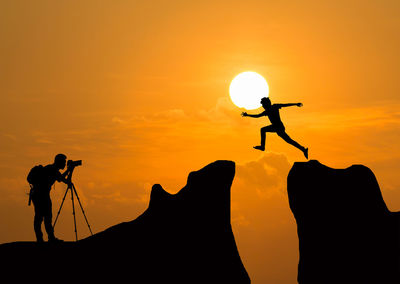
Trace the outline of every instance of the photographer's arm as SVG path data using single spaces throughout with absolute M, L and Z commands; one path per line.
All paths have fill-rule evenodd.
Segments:
M 71 170 L 72 169 L 68 168 L 64 171 L 65 172 L 60 175 L 65 179 L 70 172 Z
M 70 178 L 69 177 L 71 172 L 72 174 L 72 169 L 68 168 L 61 174 L 60 172 L 60 176 L 58 181 L 61 182 L 62 182 L 69 185 L 72 183 Z

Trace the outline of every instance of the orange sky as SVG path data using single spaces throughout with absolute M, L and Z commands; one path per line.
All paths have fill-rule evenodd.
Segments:
M 72 159 L 83 159 L 83 166 L 76 170 L 74 180 L 93 230 L 97 232 L 119 222 L 133 219 L 146 209 L 152 184 L 159 183 L 172 194 L 185 185 L 188 173 L 218 159 L 228 159 L 237 162 L 237 173 L 232 190 L 232 225 L 242 259 L 254 283 L 296 283 L 298 257 L 296 227 L 286 196 L 286 176 L 293 162 L 305 160 L 301 153 L 272 134 L 267 135 L 267 152 L 263 154 L 251 148 L 259 143 L 259 128 L 269 123 L 266 118 L 254 119 L 240 117 L 241 110 L 232 104 L 228 95 L 229 82 L 240 72 L 251 70 L 263 75 L 268 80 L 272 102 L 303 102 L 304 108 L 285 108 L 281 112 L 288 134 L 310 148 L 310 157 L 332 167 L 347 167 L 353 164 L 364 164 L 373 170 L 381 186 L 385 200 L 391 210 L 400 210 L 400 182 L 397 178 L 400 166 L 400 87 L 398 80 L 400 61 L 400 2 L 395 0 L 365 1 L 95 1 L 0 1 L 0 196 L 0 241 L 33 240 L 33 208 L 27 206 L 27 173 L 33 165 L 50 163 L 59 151 Z M 67 203 L 56 229 L 56 236 L 68 240 L 74 239 L 71 210 Z M 53 211 L 57 209 L 66 186 L 57 184 L 53 196 Z M 82 237 L 89 234 L 81 222 L 77 230 Z

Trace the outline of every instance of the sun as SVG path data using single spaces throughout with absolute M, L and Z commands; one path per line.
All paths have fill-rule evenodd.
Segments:
M 260 74 L 251 71 L 247 71 L 239 74 L 233 79 L 230 85 L 229 90 L 230 97 L 232 101 L 236 106 L 250 110 L 256 109 L 260 107 L 260 100 L 264 97 L 268 97 L 269 93 L 269 87 L 267 81 Z

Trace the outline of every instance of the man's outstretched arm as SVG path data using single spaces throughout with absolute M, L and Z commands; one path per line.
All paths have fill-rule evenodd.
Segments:
M 290 103 L 286 104 L 275 104 L 279 107 L 285 107 L 296 106 L 301 107 L 304 105 L 301 103 Z
M 247 117 L 258 118 L 264 116 L 265 116 L 265 112 L 259 113 L 261 114 L 257 114 L 251 115 L 253 114 L 247 114 L 247 112 L 242 112 L 241 116 L 242 115 L 244 117 L 249 116 Z

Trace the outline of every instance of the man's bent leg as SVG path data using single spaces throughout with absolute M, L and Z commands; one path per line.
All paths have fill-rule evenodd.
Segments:
M 269 126 L 264 127 L 260 129 L 261 140 L 261 144 L 260 146 L 256 146 L 253 148 L 264 151 L 265 149 L 266 133 L 269 132 L 275 132 L 275 127 L 274 129 L 273 125 L 269 125 Z

